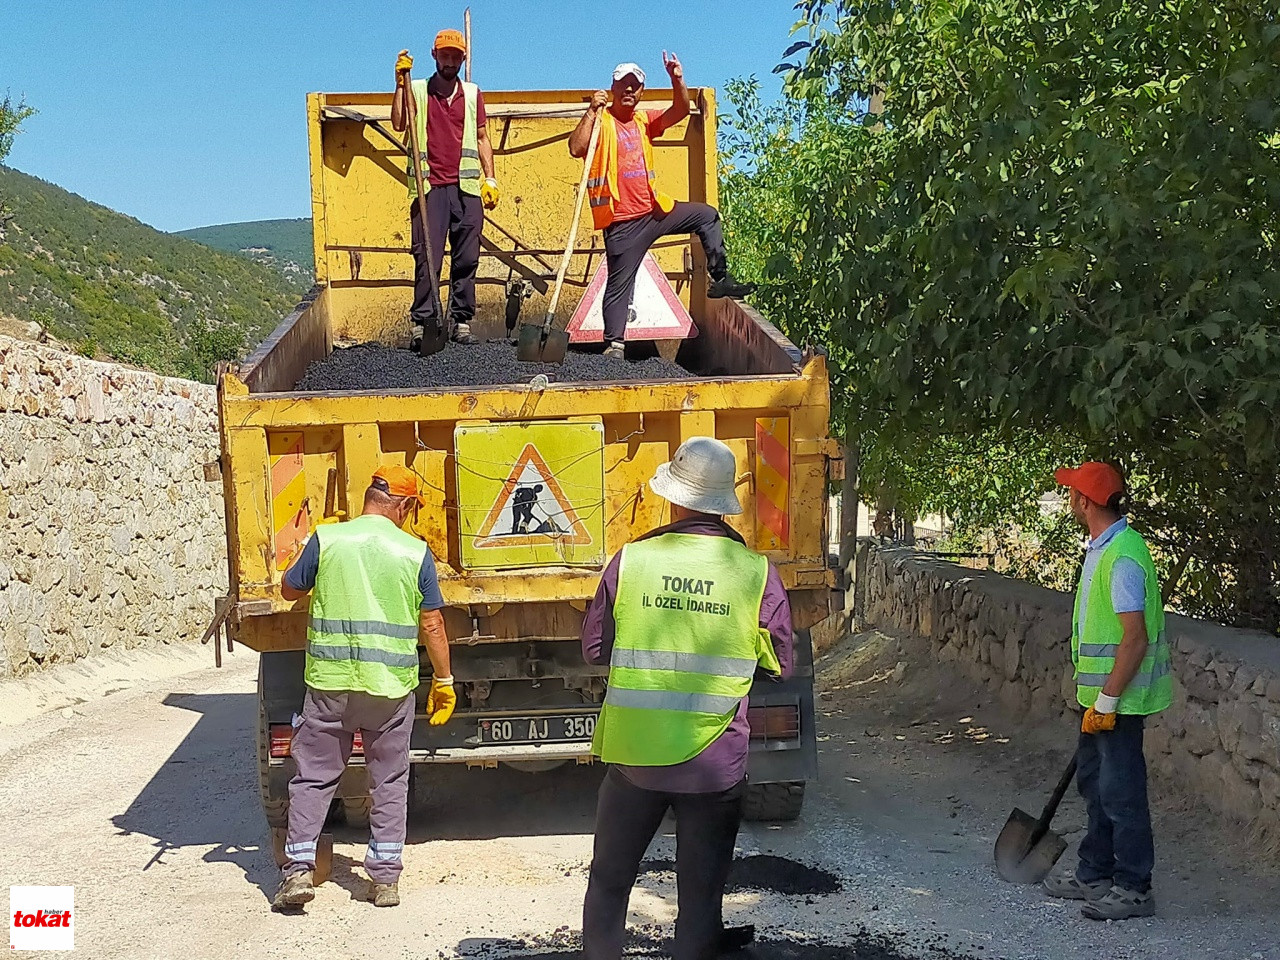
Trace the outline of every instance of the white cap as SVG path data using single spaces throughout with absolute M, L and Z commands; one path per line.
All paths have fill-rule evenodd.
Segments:
M 719 516 L 742 514 L 742 508 L 736 492 L 737 463 L 733 452 L 726 444 L 712 437 L 692 437 L 679 447 L 670 463 L 660 465 L 648 485 L 655 493 L 671 502 L 690 510 Z
M 625 62 L 620 64 L 613 70 L 613 81 L 619 81 L 629 74 L 635 75 L 642 85 L 645 83 L 645 74 L 642 68 L 638 64 L 631 62 Z

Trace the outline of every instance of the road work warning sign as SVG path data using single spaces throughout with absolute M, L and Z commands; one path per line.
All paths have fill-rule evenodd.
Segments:
M 463 566 L 474 569 L 545 565 L 598 565 L 603 562 L 603 428 L 598 418 L 582 421 L 459 425 L 454 432 Z
M 625 336 L 628 341 L 691 338 L 698 334 L 691 318 L 652 253 L 647 253 L 637 274 Z M 567 327 L 571 342 L 602 342 L 604 338 L 603 295 L 608 273 L 606 261 L 601 262 Z

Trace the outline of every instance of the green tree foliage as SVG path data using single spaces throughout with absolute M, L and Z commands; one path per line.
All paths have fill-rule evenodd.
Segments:
M 80 345 L 81 352 L 93 352 L 164 373 L 209 381 L 216 361 L 235 358 L 264 337 L 298 300 L 298 285 L 270 268 L 160 231 L 16 170 L 0 167 L 0 196 L 7 197 L 12 216 L 0 241 L 0 314 L 43 324 L 56 338 Z
M 15 103 L 8 93 L 0 102 L 0 161 L 4 160 L 12 148 L 15 137 L 22 123 L 36 113 L 35 109 L 29 106 L 21 99 Z
M 1276 582 L 1280 510 L 1275 494 L 1280 470 L 1280 274 L 1275 263 L 1280 194 L 1280 32 L 1273 5 L 1239 0 L 1082 0 L 1067 4 L 1028 0 L 927 0 L 910 6 L 884 0 L 801 0 L 803 40 L 784 69 L 801 121 L 789 132 L 776 126 L 761 169 L 773 169 L 785 219 L 757 232 L 767 245 L 764 302 L 775 298 L 797 337 L 831 343 L 845 434 L 862 448 L 869 483 L 908 478 L 912 498 L 926 506 L 966 497 L 947 472 L 954 453 L 978 463 L 994 449 L 1044 467 L 1074 451 L 1121 461 L 1136 487 L 1139 520 L 1153 536 L 1166 568 L 1186 569 L 1182 604 L 1199 613 L 1274 630 L 1280 621 Z M 1003 491 L 977 485 L 973 510 L 1015 524 L 1014 503 L 1031 501 L 1048 483 L 1015 469 L 1002 476 Z M 876 95 L 883 95 L 883 114 L 866 109 Z

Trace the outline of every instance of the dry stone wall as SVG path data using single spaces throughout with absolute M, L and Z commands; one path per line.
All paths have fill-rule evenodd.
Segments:
M 197 640 L 211 616 L 214 598 L 227 590 L 221 483 L 206 483 L 202 465 L 218 456 L 215 395 L 212 387 L 109 364 L 0 336 L 0 679 L 25 675 L 47 666 L 89 656 L 104 648 Z
M 859 616 L 863 623 L 928 638 L 932 656 L 984 685 L 1012 709 L 1043 716 L 1077 713 L 1069 643 L 1072 599 L 1069 595 L 934 559 L 903 549 L 883 549 L 863 542 L 856 565 L 864 593 Z M 1156 774 L 1222 814 L 1249 825 L 1273 843 L 1280 842 L 1280 638 L 1170 614 L 1167 629 L 1174 657 L 1174 705 L 1149 723 L 1146 743 L 1148 763 Z

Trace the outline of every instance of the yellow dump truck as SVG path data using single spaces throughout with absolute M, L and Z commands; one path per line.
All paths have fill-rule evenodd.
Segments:
M 349 343 L 405 343 L 413 273 L 402 145 L 389 123 L 391 94 L 310 94 L 307 103 L 317 286 L 244 363 L 219 373 L 219 412 L 231 594 L 224 606 L 229 637 L 259 652 L 259 771 L 264 811 L 273 827 L 285 823 L 292 715 L 302 703 L 307 602 L 282 599 L 281 577 L 317 525 L 357 515 L 373 472 L 382 464 L 407 464 L 423 478 L 429 502 L 405 526 L 428 544 L 437 564 L 459 695 L 458 711 L 445 727 L 416 723 L 410 752 L 413 764 L 513 765 L 532 772 L 591 760 L 589 746 L 608 671 L 583 664 L 579 626 L 605 563 L 625 543 L 667 521 L 667 504 L 648 490 L 647 481 L 685 438 L 714 435 L 736 451 L 743 514 L 731 520 L 746 542 L 775 562 L 789 592 L 797 634 L 796 675 L 786 682 L 758 680 L 751 698 L 750 817 L 794 819 L 816 767 L 810 626 L 828 615 L 834 576 L 828 568 L 827 490 L 839 450 L 828 438 L 828 376 L 823 355 L 798 349 L 770 323 L 741 301 L 705 299 L 707 276 L 700 244 L 688 237 L 670 238 L 654 250 L 659 266 L 696 325 L 696 337 L 668 345 L 689 374 L 668 380 L 567 382 L 553 374 L 495 385 L 307 392 L 296 388 L 309 366 Z M 486 92 L 487 122 L 504 199 L 486 222 L 474 333 L 500 339 L 517 314 L 540 323 L 567 232 L 581 170 L 565 144 L 592 91 Z M 691 117 L 656 141 L 655 164 L 665 190 L 680 199 L 717 201 L 714 93 L 694 90 Z M 603 248 L 587 222 L 580 229 L 560 310 L 572 313 L 602 259 Z M 367 783 L 358 744 L 337 795 L 349 822 L 368 814 Z M 536 478 L 554 500 L 555 523 L 515 517 L 517 492 Z M 669 102 L 671 90 L 649 90 L 646 101 Z

